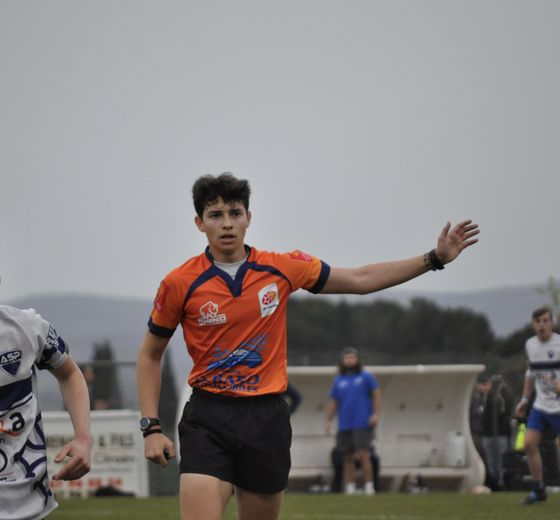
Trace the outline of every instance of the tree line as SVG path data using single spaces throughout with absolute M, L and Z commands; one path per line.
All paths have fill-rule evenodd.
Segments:
M 505 337 L 496 336 L 486 316 L 467 308 L 446 308 L 424 298 L 417 298 L 406 304 L 385 300 L 361 302 L 335 301 L 322 298 L 291 298 L 288 304 L 287 324 L 288 342 L 288 364 L 293 366 L 310 365 L 337 365 L 340 350 L 346 346 L 358 347 L 365 365 L 381 365 L 480 363 L 485 365 L 490 373 L 503 375 L 514 391 L 520 389 L 526 364 L 524 343 L 534 333 L 529 322 Z M 121 382 L 114 364 L 113 347 L 109 341 L 101 341 L 93 346 L 92 366 L 96 372 L 90 387 L 93 408 L 122 408 Z M 172 423 L 176 409 L 177 391 L 171 368 L 171 360 L 167 352 L 163 364 L 162 409 L 166 422 Z
M 467 308 L 452 308 L 442 307 L 427 299 L 416 298 L 406 305 L 394 301 L 382 300 L 363 302 L 349 302 L 344 299 L 337 301 L 308 297 L 291 299 L 288 304 L 288 364 L 293 365 L 337 365 L 340 349 L 348 345 L 359 348 L 364 364 L 379 365 L 483 363 L 489 372 L 502 374 L 515 389 L 521 383 L 526 365 L 524 349 L 525 341 L 534 334 L 529 323 L 505 337 L 496 336 L 486 316 Z

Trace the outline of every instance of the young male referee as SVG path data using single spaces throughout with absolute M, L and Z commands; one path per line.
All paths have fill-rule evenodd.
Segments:
M 217 176 L 203 176 L 193 186 L 193 199 L 196 212 L 195 225 L 207 236 L 208 246 L 204 252 L 171 271 L 160 284 L 138 358 L 137 375 L 146 458 L 165 466 L 168 458 L 176 456 L 173 444 L 161 431 L 158 418 L 158 404 L 161 384 L 160 367 L 163 353 L 177 326 L 181 325 L 185 342 L 194 366 L 187 380 L 194 390 L 186 406 L 179 426 L 181 463 L 180 499 L 182 520 L 220 520 L 234 488 L 239 520 L 274 520 L 278 518 L 290 467 L 291 430 L 287 405 L 281 396 L 287 386 L 286 363 L 286 311 L 289 294 L 301 288 L 316 293 L 342 293 L 367 294 L 399 284 L 432 270 L 442 269 L 466 248 L 477 242 L 478 225 L 467 219 L 453 227 L 448 222 L 438 237 L 436 248 L 425 254 L 409 259 L 368 265 L 357 268 L 337 268 L 298 250 L 288 253 L 267 252 L 246 245 L 244 239 L 251 220 L 249 208 L 250 187 L 248 182 L 227 173 Z

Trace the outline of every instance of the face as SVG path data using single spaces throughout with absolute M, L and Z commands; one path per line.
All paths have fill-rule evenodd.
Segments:
M 202 217 L 196 216 L 195 222 L 199 230 L 206 234 L 211 252 L 215 259 L 220 262 L 233 262 L 240 261 L 245 257 L 244 238 L 251 219 L 251 214 L 245 208 L 241 202 L 234 201 L 226 203 L 220 198 L 214 203 L 207 205 L 204 210 Z
M 343 356 L 342 363 L 344 367 L 349 368 L 353 368 L 357 366 L 359 361 L 357 355 L 352 353 L 348 353 Z
M 534 319 L 532 323 L 533 328 L 538 337 L 542 341 L 547 341 L 551 338 L 552 334 L 553 325 L 550 313 L 546 312 L 546 313 Z
M 489 380 L 487 381 L 477 383 L 477 388 L 480 393 L 484 393 L 486 394 L 490 392 L 491 388 L 491 383 Z

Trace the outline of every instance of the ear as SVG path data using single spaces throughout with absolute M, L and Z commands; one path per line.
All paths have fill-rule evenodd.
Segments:
M 195 224 L 199 230 L 199 231 L 204 232 L 205 232 L 204 228 L 204 224 L 202 219 L 197 215 L 196 215 L 194 220 Z
M 251 220 L 252 215 L 250 211 L 247 211 L 247 218 L 248 226 L 246 227 L 249 227 Z

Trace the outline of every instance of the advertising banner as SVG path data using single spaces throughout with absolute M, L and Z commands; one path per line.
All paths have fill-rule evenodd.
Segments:
M 61 498 L 72 497 L 87 497 L 95 493 L 98 489 L 103 488 L 109 493 L 113 491 L 133 494 L 138 497 L 145 497 L 149 495 L 147 461 L 144 457 L 143 439 L 138 426 L 140 416 L 138 412 L 126 410 L 91 411 L 91 426 L 93 439 L 91 471 L 80 480 L 72 481 L 51 481 L 50 486 L 54 493 Z M 54 463 L 55 456 L 64 445 L 73 438 L 73 430 L 69 415 L 65 412 L 43 412 L 43 421 L 46 435 L 48 474 L 51 476 L 57 472 L 61 465 Z

